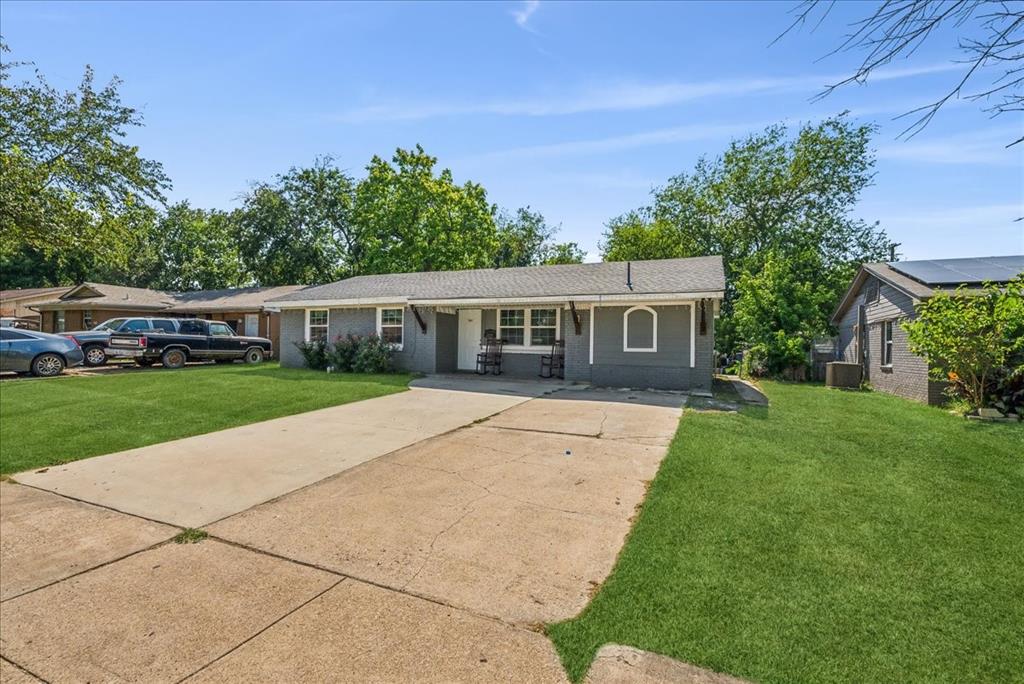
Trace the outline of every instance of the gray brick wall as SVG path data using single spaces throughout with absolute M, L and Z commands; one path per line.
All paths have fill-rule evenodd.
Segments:
M 939 404 L 943 401 L 942 389 L 943 384 L 929 380 L 928 367 L 925 359 L 911 352 L 908 347 L 905 332 L 900 324 L 906 318 L 900 318 L 893 321 L 893 350 L 891 367 L 884 367 L 881 363 L 882 357 L 882 321 L 868 324 L 868 346 L 869 350 L 868 371 L 872 388 L 884 392 L 925 403 Z
M 591 369 L 589 361 L 589 326 L 591 310 L 577 310 L 580 317 L 581 327 L 580 325 L 581 334 L 576 335 L 571 310 L 565 309 L 563 313 L 562 325 L 565 344 L 565 375 L 567 380 L 578 382 L 591 382 Z
M 281 365 L 285 367 L 299 368 L 303 366 L 302 357 L 294 344 L 303 340 L 305 332 L 305 312 L 301 310 L 282 310 L 280 317 L 280 342 L 278 351 Z

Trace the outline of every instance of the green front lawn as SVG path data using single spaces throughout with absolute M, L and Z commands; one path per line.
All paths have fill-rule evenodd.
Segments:
M 739 414 L 687 412 L 613 573 L 587 609 L 575 619 L 549 627 L 549 632 L 572 678 L 580 680 L 601 644 L 627 644 L 760 682 L 1024 682 L 1024 426 L 981 424 L 880 393 L 843 392 L 816 386 L 765 383 L 771 408 L 747 408 Z
M 43 380 L 0 381 L 0 473 L 12 473 L 189 436 L 403 391 L 410 379 L 410 375 L 349 375 L 280 368 L 275 363 L 256 366 L 238 365 L 198 366 L 176 371 L 163 370 L 120 372 L 104 377 L 71 377 Z

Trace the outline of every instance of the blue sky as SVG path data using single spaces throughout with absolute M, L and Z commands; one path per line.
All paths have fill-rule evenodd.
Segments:
M 953 33 L 939 34 L 911 59 L 893 64 L 866 85 L 848 88 L 816 103 L 810 100 L 824 85 L 850 73 L 856 55 L 825 57 L 848 23 L 865 11 L 865 5 L 841 4 L 817 32 L 800 31 L 769 47 L 772 39 L 788 25 L 791 3 L 585 3 L 525 2 L 385 4 L 277 3 L 5 3 L 0 4 L 3 36 L 17 60 L 33 60 L 55 86 L 73 87 L 87 62 L 103 81 L 115 74 L 124 79 L 123 99 L 143 112 L 147 126 L 131 134 L 143 155 L 162 162 L 175 185 L 170 197 L 206 207 L 231 208 L 248 184 L 329 154 L 357 176 L 371 156 L 420 143 L 457 177 L 483 183 L 492 201 L 509 209 L 529 204 L 561 228 L 560 239 L 578 241 L 595 260 L 606 220 L 648 202 L 650 189 L 691 168 L 700 155 L 715 156 L 733 139 L 780 121 L 796 124 L 850 109 L 860 120 L 877 122 L 877 177 L 855 212 L 862 219 L 881 222 L 908 259 L 1024 253 L 1024 197 L 1024 145 L 1003 147 L 1023 130 L 1021 118 L 991 118 L 973 102 L 952 102 L 923 133 L 906 142 L 895 138 L 906 125 L 893 117 L 942 95 L 959 73 Z

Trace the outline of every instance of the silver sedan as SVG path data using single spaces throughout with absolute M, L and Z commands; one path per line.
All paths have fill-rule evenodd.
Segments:
M 80 365 L 84 360 L 83 352 L 76 342 L 63 336 L 28 330 L 3 327 L 0 330 L 0 371 L 29 372 L 36 376 L 45 377 L 60 375 L 65 368 Z

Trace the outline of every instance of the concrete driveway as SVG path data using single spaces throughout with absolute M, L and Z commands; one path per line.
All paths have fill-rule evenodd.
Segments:
M 295 680 L 564 681 L 557 656 L 536 625 L 575 616 L 610 571 L 635 512 L 677 426 L 683 396 L 573 390 L 535 398 L 464 390 L 418 388 L 406 393 L 294 417 L 247 434 L 244 427 L 16 478 L 84 502 L 9 483 L 0 485 L 0 537 L 3 553 L 0 653 L 4 668 L 50 680 L 269 681 Z M 211 538 L 191 546 L 166 542 L 181 526 L 204 525 Z M 118 513 L 84 501 L 136 514 Z

